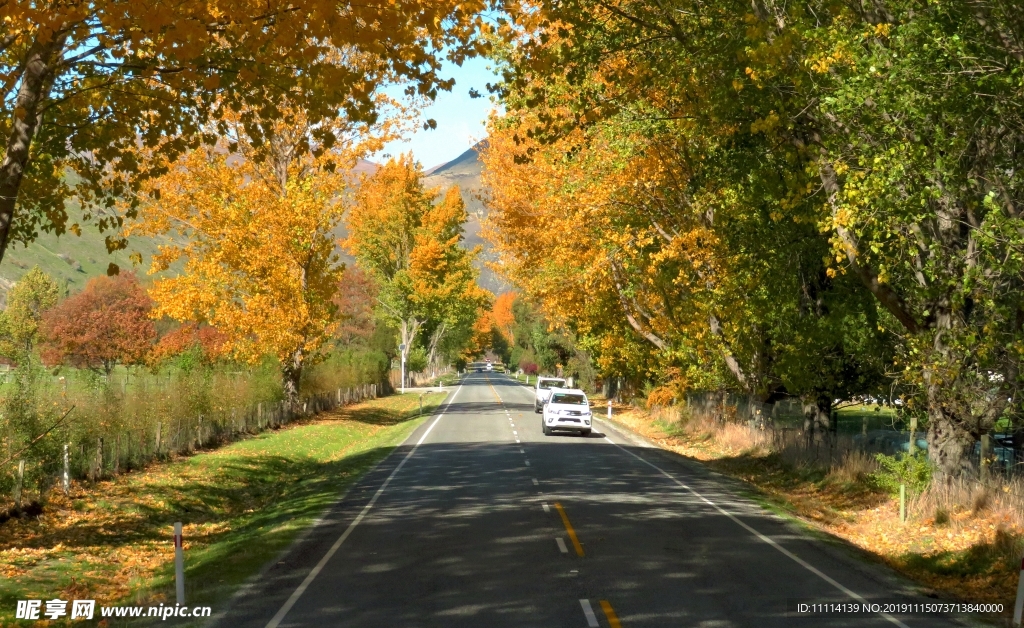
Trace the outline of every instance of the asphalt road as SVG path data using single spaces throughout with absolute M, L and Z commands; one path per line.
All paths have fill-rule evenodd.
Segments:
M 260 628 L 311 626 L 380 627 L 625 627 L 658 626 L 711 628 L 807 626 L 850 627 L 880 626 L 938 627 L 963 625 L 936 614 L 801 614 L 795 604 L 846 604 L 935 601 L 909 595 L 910 588 L 884 569 L 862 562 L 840 548 L 811 536 L 738 494 L 736 484 L 672 454 L 640 444 L 601 421 L 589 438 L 567 435 L 543 436 L 529 389 L 498 373 L 470 374 L 439 410 L 381 465 L 362 479 L 308 536 L 234 600 L 219 625 Z

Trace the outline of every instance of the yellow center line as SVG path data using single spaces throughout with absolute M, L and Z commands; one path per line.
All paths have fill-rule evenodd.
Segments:
M 560 515 L 572 543 L 578 556 L 583 557 L 584 555 L 584 551 L 570 522 L 563 508 L 560 503 L 556 502 L 554 505 Z
M 607 618 L 611 628 L 621 628 L 621 624 L 610 603 L 606 600 L 601 600 L 600 605 Z

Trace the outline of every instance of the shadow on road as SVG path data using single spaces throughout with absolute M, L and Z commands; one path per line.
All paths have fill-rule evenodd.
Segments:
M 679 455 L 637 447 L 619 448 L 605 442 L 585 444 L 577 437 L 553 437 L 537 444 L 451 443 L 421 445 L 291 611 L 284 626 L 344 625 L 348 627 L 410 626 L 467 627 L 584 626 L 578 599 L 610 600 L 624 626 L 725 626 L 879 626 L 878 614 L 801 617 L 790 610 L 795 601 L 848 603 L 849 597 L 724 514 L 720 508 L 870 601 L 897 598 L 890 584 L 880 583 L 866 568 L 796 531 L 791 525 L 736 494 L 723 481 Z M 360 482 L 343 502 L 329 512 L 324 523 L 263 576 L 255 589 L 234 607 L 223 626 L 263 626 L 330 548 L 411 448 L 402 447 L 383 465 Z M 586 555 L 561 554 L 554 541 L 567 535 L 559 516 L 541 506 L 556 501 L 565 508 Z M 682 478 L 688 489 L 628 454 L 633 453 Z M 474 412 L 475 403 L 454 403 L 447 413 Z M 926 623 L 907 623 L 911 626 L 946 626 L 945 621 L 932 615 Z M 587 441 L 604 438 L 595 432 Z

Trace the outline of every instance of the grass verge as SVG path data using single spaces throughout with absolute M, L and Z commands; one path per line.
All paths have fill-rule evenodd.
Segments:
M 57 495 L 38 517 L 8 520 L 0 529 L 0 625 L 13 625 L 17 599 L 96 599 L 97 605 L 124 604 L 150 605 L 174 600 L 172 527 L 175 520 L 184 522 L 187 594 L 190 605 L 212 605 L 226 601 L 233 590 L 283 550 L 362 474 L 379 462 L 443 401 L 444 392 L 424 395 L 424 415 L 419 415 L 420 394 L 396 395 L 349 406 L 214 450 L 156 465 L 145 470 L 94 484 L 74 484 L 69 496 Z

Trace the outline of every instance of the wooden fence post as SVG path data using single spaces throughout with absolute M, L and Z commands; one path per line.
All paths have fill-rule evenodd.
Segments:
M 980 462 L 979 466 L 981 481 L 983 484 L 987 484 L 989 479 L 989 465 L 991 453 L 991 438 L 989 434 L 983 434 L 981 437 L 980 458 Z
M 96 468 L 97 470 L 95 476 L 97 479 L 101 479 L 103 475 L 103 449 L 104 439 L 100 436 L 97 443 L 97 455 Z

